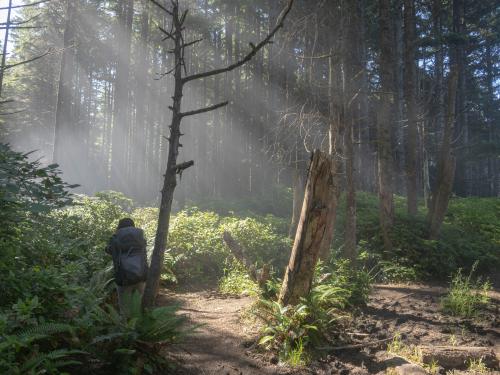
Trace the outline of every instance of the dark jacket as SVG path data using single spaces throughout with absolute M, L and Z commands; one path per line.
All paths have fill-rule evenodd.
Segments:
M 119 271 L 119 256 L 120 252 L 124 253 L 133 252 L 140 252 L 144 254 L 144 258 L 146 261 L 146 248 L 147 244 L 145 239 L 143 229 L 132 227 L 118 229 L 111 238 L 105 250 L 113 259 L 115 281 L 117 285 L 123 285 L 123 281 Z

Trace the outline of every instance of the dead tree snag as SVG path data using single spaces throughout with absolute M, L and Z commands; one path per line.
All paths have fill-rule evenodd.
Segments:
M 300 298 L 308 294 L 311 288 L 315 267 L 325 242 L 323 238 L 328 237 L 328 232 L 331 227 L 330 222 L 334 213 L 331 209 L 332 192 L 335 188 L 334 180 L 334 162 L 332 157 L 318 150 L 314 152 L 309 170 L 303 205 L 291 256 L 283 282 L 279 299 L 280 303 L 284 305 L 299 303 Z

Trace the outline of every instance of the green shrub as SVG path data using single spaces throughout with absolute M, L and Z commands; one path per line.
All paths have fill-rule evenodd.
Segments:
M 170 258 L 173 264 L 168 265 L 174 272 L 177 279 L 182 280 L 190 280 L 196 282 L 204 283 L 209 279 L 218 279 L 223 273 L 223 267 L 225 260 L 228 256 L 228 252 L 224 246 L 222 240 L 222 228 L 220 224 L 220 217 L 216 214 L 212 212 L 202 212 L 196 209 L 193 209 L 180 212 L 171 220 L 168 245 Z
M 166 277 L 172 279 L 196 281 L 203 283 L 210 279 L 218 280 L 226 274 L 226 267 L 230 264 L 233 257 L 222 241 L 223 231 L 229 231 L 245 250 L 250 261 L 260 267 L 264 264 L 270 263 L 276 269 L 283 269 L 288 260 L 292 243 L 287 237 L 277 234 L 283 221 L 270 215 L 259 218 L 222 217 L 213 212 L 204 212 L 194 208 L 179 212 L 172 217 L 168 245 L 165 261 Z
M 219 282 L 219 288 L 220 292 L 235 295 L 243 295 L 243 294 L 256 296 L 260 293 L 258 285 L 250 278 L 247 270 L 239 262 L 234 261 L 229 264 L 225 271 L 225 274 Z
M 316 268 L 312 289 L 308 296 L 304 298 L 295 306 L 282 306 L 277 302 L 264 299 L 260 300 L 256 314 L 264 320 L 265 327 L 259 344 L 269 350 L 276 351 L 281 361 L 294 365 L 306 364 L 314 352 L 333 343 L 334 337 L 338 337 L 342 330 L 341 323 L 341 318 L 347 315 L 346 310 L 355 308 L 366 303 L 371 287 L 371 277 L 366 271 L 353 269 L 348 260 L 339 260 L 330 266 L 319 263 Z
M 484 307 L 489 301 L 488 293 L 491 288 L 490 284 L 487 282 L 483 282 L 479 279 L 473 279 L 472 276 L 476 268 L 477 264 L 476 262 L 469 275 L 465 277 L 460 268 L 454 276 L 453 276 L 448 294 L 442 299 L 442 306 L 445 313 L 466 318 L 470 318 L 476 315 L 482 307 Z
M 256 264 L 258 268 L 265 264 L 270 264 L 276 269 L 281 271 L 288 263 L 290 255 L 292 243 L 288 237 L 278 234 L 281 221 L 269 215 L 268 216 L 259 218 L 247 218 L 241 219 L 232 217 L 223 219 L 223 226 L 225 230 L 229 231 L 232 235 L 245 250 L 247 256 L 251 262 Z
M 406 212 L 406 199 L 395 196 L 395 218 L 391 233 L 393 248 L 390 253 L 385 253 L 379 225 L 378 208 L 378 197 L 374 194 L 357 192 L 357 233 L 361 246 L 370 254 L 371 266 L 377 266 L 379 261 L 384 261 L 380 264 L 378 275 L 380 281 L 412 281 L 416 279 L 444 279 L 460 268 L 470 270 L 475 261 L 479 259 L 480 272 L 486 272 L 500 266 L 500 200 L 493 198 L 452 198 L 439 239 L 434 241 L 427 240 L 426 208 L 420 205 L 417 217 L 409 217 Z M 338 212 L 334 249 L 341 249 L 343 245 L 345 225 L 345 200 L 341 200 Z
M 110 300 L 111 280 L 111 259 L 104 251 L 104 247 L 115 229 L 118 219 L 129 214 L 133 206 L 131 201 L 119 193 L 111 192 L 99 193 L 94 197 L 70 196 L 66 189 L 71 187 L 60 180 L 56 164 L 43 168 L 36 162 L 29 162 L 26 155 L 13 152 L 7 146 L 0 144 L 0 284 L 3 288 L 0 303 L 0 374 L 78 374 L 82 373 L 107 374 L 123 366 L 119 372 L 124 374 L 138 364 L 149 374 L 160 368 L 160 356 L 155 356 L 159 344 L 175 340 L 179 335 L 178 330 L 184 319 L 176 316 L 174 307 L 143 312 L 139 310 L 140 300 L 133 301 L 134 317 L 125 321 L 110 307 L 105 310 L 101 307 Z M 110 369 L 109 363 L 114 363 L 115 368 Z
M 266 326 L 263 331 L 263 335 L 259 341 L 259 345 L 271 351 L 277 351 L 280 361 L 288 363 L 292 365 L 301 364 L 306 360 L 305 350 L 310 344 L 310 342 L 316 340 L 319 335 L 319 328 L 313 324 L 309 323 L 309 315 L 308 306 L 304 303 L 294 307 L 290 306 L 282 306 L 277 302 L 265 300 L 261 300 L 258 314 L 266 322 Z
M 92 340 L 85 345 L 85 349 L 96 359 L 102 363 L 101 373 L 135 374 L 143 368 L 149 373 L 165 370 L 169 366 L 161 352 L 163 346 L 177 342 L 183 338 L 189 332 L 183 327 L 187 317 L 178 314 L 179 306 L 175 305 L 143 310 L 141 304 L 141 296 L 137 292 L 124 302 L 127 318 L 117 312 L 114 307 L 108 304 L 106 308 L 97 307 L 94 312 L 95 322 L 98 327 L 93 334 Z

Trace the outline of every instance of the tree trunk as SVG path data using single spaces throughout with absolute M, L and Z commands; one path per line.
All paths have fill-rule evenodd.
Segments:
M 344 1 L 342 3 L 342 32 L 343 34 L 341 50 L 344 79 L 343 80 L 344 91 L 342 100 L 345 116 L 345 131 L 344 138 L 346 185 L 346 209 L 345 240 L 343 252 L 343 257 L 349 259 L 354 263 L 357 258 L 356 219 L 356 194 L 355 171 L 354 134 L 354 126 L 356 115 L 359 119 L 360 109 L 360 102 L 357 93 L 362 84 L 363 77 L 361 73 L 363 68 L 362 59 L 362 54 L 359 48 L 361 36 L 359 34 L 359 25 L 362 21 L 360 5 L 358 0 L 352 1 Z
M 73 122 L 72 113 L 73 81 L 75 64 L 74 41 L 75 37 L 74 22 L 74 15 L 75 13 L 73 1 L 67 0 L 66 9 L 66 20 L 63 40 L 64 46 L 61 61 L 58 89 L 55 121 L 54 140 L 53 155 L 52 159 L 54 163 L 60 163 L 62 167 L 69 165 L 68 161 L 69 157 L 65 152 L 63 145 L 72 142 L 71 129 Z M 70 151 L 73 148 L 69 147 Z
M 434 240 L 438 238 L 442 224 L 444 220 L 453 186 L 456 164 L 456 160 L 451 149 L 455 118 L 455 112 L 458 78 L 458 73 L 455 66 L 451 67 L 447 107 L 447 113 L 445 126 L 438 164 L 438 173 L 436 186 L 432 194 L 428 215 L 429 239 Z
M 456 107 L 455 111 L 456 119 L 454 135 L 457 140 L 457 145 L 461 146 L 463 151 L 458 156 L 457 163 L 455 192 L 460 196 L 466 196 L 471 195 L 473 186 L 471 185 L 472 181 L 468 176 L 468 162 L 464 156 L 468 154 L 469 146 L 469 132 L 467 111 L 467 88 L 466 75 L 467 71 L 466 67 L 467 63 L 466 58 L 466 44 L 467 39 L 465 18 L 466 14 L 465 10 L 466 4 L 466 0 L 452 0 L 452 17 L 453 21 L 452 28 L 453 32 L 456 36 L 450 51 L 450 65 L 455 65 L 458 73 L 458 78 L 456 100 Z
M 378 154 L 378 169 L 379 197 L 380 201 L 379 210 L 380 223 L 385 253 L 392 251 L 392 241 L 390 237 L 390 233 L 393 222 L 394 211 L 393 194 L 393 166 L 392 143 L 393 105 L 395 100 L 394 89 L 394 71 L 393 66 L 396 62 L 393 50 L 393 25 L 391 17 L 391 4 L 390 0 L 379 0 L 380 12 L 380 39 L 381 50 L 379 66 L 381 81 L 381 104 L 377 120 Z
M 129 90 L 130 68 L 131 41 L 133 14 L 133 0 L 123 0 L 118 5 L 118 25 L 115 37 L 117 41 L 117 62 L 115 82 L 115 88 L 112 135 L 112 152 L 111 185 L 114 189 L 127 193 L 127 157 L 128 153 L 127 146 L 127 142 L 129 138 L 129 128 L 130 124 L 129 109 Z
M 150 1 L 144 1 L 142 7 L 140 37 L 140 41 L 137 48 L 136 79 L 136 85 L 134 94 L 136 111 L 135 126 L 132 148 L 134 152 L 131 159 L 133 164 L 130 169 L 130 175 L 132 182 L 134 196 L 143 200 L 147 199 L 147 192 L 143 185 L 147 177 L 147 157 L 146 150 L 148 121 L 147 120 L 147 109 L 146 98 L 148 90 L 148 74 L 150 59 L 148 46 L 149 32 L 149 11 Z
M 417 40 L 416 36 L 415 13 L 415 7 L 414 0 L 404 0 L 404 39 L 405 43 L 404 62 L 404 85 L 406 108 L 407 121 L 406 142 L 406 179 L 407 201 L 407 210 L 409 215 L 415 216 L 417 213 L 417 146 L 418 132 L 417 127 L 418 113 L 416 93 L 416 46 Z
M 300 171 L 297 166 L 294 170 L 293 183 L 293 199 L 292 218 L 289 231 L 289 237 L 293 239 L 295 238 L 297 228 L 300 217 L 304 195 L 304 184 L 302 175 Z
M 335 213 L 331 209 L 331 199 L 334 195 L 334 162 L 332 157 L 317 150 L 313 154 L 309 170 L 302 211 L 289 264 L 286 271 L 279 298 L 280 303 L 284 305 L 293 305 L 298 303 L 301 297 L 305 297 L 309 292 L 312 284 L 315 268 L 325 239 L 329 234 L 330 223 Z
M 182 42 L 183 38 L 182 33 L 182 25 L 179 19 L 179 7 L 174 5 L 172 19 L 174 23 L 174 71 L 174 91 L 172 107 L 172 119 L 170 127 L 170 133 L 167 165 L 161 195 L 161 201 L 157 229 L 153 251 L 151 258 L 149 271 L 143 298 L 143 306 L 148 307 L 153 306 L 158 291 L 160 278 L 163 269 L 164 255 L 167 244 L 170 218 L 174 192 L 177 184 L 177 173 L 183 170 L 177 164 L 181 134 L 180 127 L 182 118 L 181 107 L 183 92 L 182 72 L 183 52 Z

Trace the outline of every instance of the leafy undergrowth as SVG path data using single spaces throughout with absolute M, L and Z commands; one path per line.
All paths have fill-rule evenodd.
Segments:
M 476 262 L 468 276 L 464 276 L 460 268 L 454 276 L 453 276 L 449 290 L 447 294 L 442 300 L 443 311 L 449 314 L 466 318 L 471 318 L 477 315 L 480 310 L 488 304 L 489 300 L 488 292 L 491 290 L 491 286 L 488 281 L 482 282 L 480 278 L 474 279 L 473 274 L 477 266 Z
M 119 321 L 112 309 L 114 302 L 110 259 L 102 252 L 120 217 L 131 216 L 145 230 L 151 252 L 159 210 L 149 207 L 138 207 L 120 193 L 102 192 L 93 197 L 69 195 L 71 187 L 60 179 L 56 164 L 45 167 L 29 161 L 27 156 L 11 151 L 7 145 L 0 145 L 0 282 L 2 289 L 0 308 L 0 372 L 15 374 L 44 371 L 55 374 L 67 372 L 78 374 L 88 367 L 96 375 L 117 363 L 128 363 L 132 373 L 139 366 L 152 373 L 167 366 L 156 360 L 149 362 L 160 345 L 145 345 L 148 355 L 135 344 L 142 340 L 137 322 Z M 287 191 L 278 191 L 273 204 L 273 212 L 282 216 L 265 215 L 262 203 L 257 211 L 242 206 L 237 214 L 212 202 L 211 212 L 191 207 L 172 216 L 163 279 L 167 282 L 197 281 L 201 285 L 216 281 L 223 293 L 259 295 L 267 301 L 262 304 L 269 328 L 262 345 L 279 352 L 282 360 L 294 364 L 306 362 L 315 351 L 342 340 L 342 325 L 351 318 L 344 312 L 365 303 L 371 281 L 406 281 L 432 277 L 444 279 L 461 268 L 468 271 L 478 259 L 477 272 L 499 266 L 500 224 L 500 202 L 492 199 L 453 199 L 439 241 L 425 241 L 426 231 L 423 209 L 415 220 L 404 215 L 404 200 L 396 199 L 397 215 L 393 232 L 394 250 L 389 254 L 382 254 L 378 223 L 377 200 L 373 195 L 359 193 L 358 198 L 358 234 L 361 257 L 359 271 L 353 271 L 348 264 L 337 260 L 342 247 L 343 221 L 342 206 L 338 216 L 338 225 L 331 263 L 319 266 L 312 293 L 296 307 L 282 307 L 274 302 L 281 286 L 280 278 L 288 260 L 292 244 L 288 236 L 289 218 L 285 216 L 282 203 L 289 199 Z M 460 273 L 455 277 L 450 296 L 443 301 L 446 309 L 455 314 L 469 316 L 483 301 L 483 295 L 473 291 L 482 287 Z M 234 260 L 222 240 L 223 231 L 229 231 L 258 270 L 265 264 L 271 265 L 271 278 L 261 290 L 251 279 L 243 266 Z M 160 319 L 157 314 L 173 319 L 173 311 L 147 312 L 151 321 Z M 162 344 L 178 336 L 170 330 Z M 106 338 L 95 343 L 96 336 Z
M 158 354 L 161 347 L 176 340 L 182 335 L 179 329 L 184 320 L 176 315 L 176 306 L 143 312 L 139 308 L 139 298 L 129 302 L 130 317 L 126 319 L 117 312 L 113 304 L 110 260 L 103 250 L 117 223 L 132 207 L 132 202 L 118 193 L 102 193 L 94 197 L 71 197 L 68 191 L 71 187 L 60 179 L 56 164 L 44 168 L 38 163 L 29 161 L 28 156 L 11 151 L 7 145 L 0 145 L 0 284 L 3 288 L 0 303 L 0 374 L 107 374 L 111 373 L 134 374 L 143 369 L 145 373 L 166 372 L 170 365 Z
M 272 299 L 261 298 L 253 312 L 264 321 L 265 325 L 259 345 L 267 350 L 276 352 L 280 361 L 291 366 L 299 366 L 307 364 L 314 357 L 319 356 L 333 346 L 348 339 L 345 335 L 345 327 L 349 325 L 354 310 L 367 302 L 371 287 L 371 277 L 365 270 L 353 270 L 349 261 L 342 260 L 328 266 L 320 263 L 317 267 L 312 289 L 308 296 L 304 298 L 295 306 L 282 306 L 276 299 L 277 295 Z
M 425 280 L 445 280 L 460 268 L 470 271 L 477 260 L 477 271 L 482 274 L 497 269 L 500 265 L 500 200 L 496 198 L 453 198 L 452 197 L 439 240 L 427 240 L 428 232 L 426 217 L 427 211 L 424 206 L 419 206 L 419 211 L 416 218 L 409 217 L 406 213 L 406 199 L 395 196 L 395 218 L 391 238 L 393 242 L 393 251 L 384 254 L 378 218 L 378 200 L 376 194 L 357 192 L 357 220 L 359 245 L 360 251 L 365 251 L 370 256 L 366 263 L 372 267 L 376 267 L 378 271 L 377 280 L 383 282 L 397 282 Z M 338 212 L 334 249 L 341 249 L 343 244 L 345 209 L 345 203 L 343 199 Z

